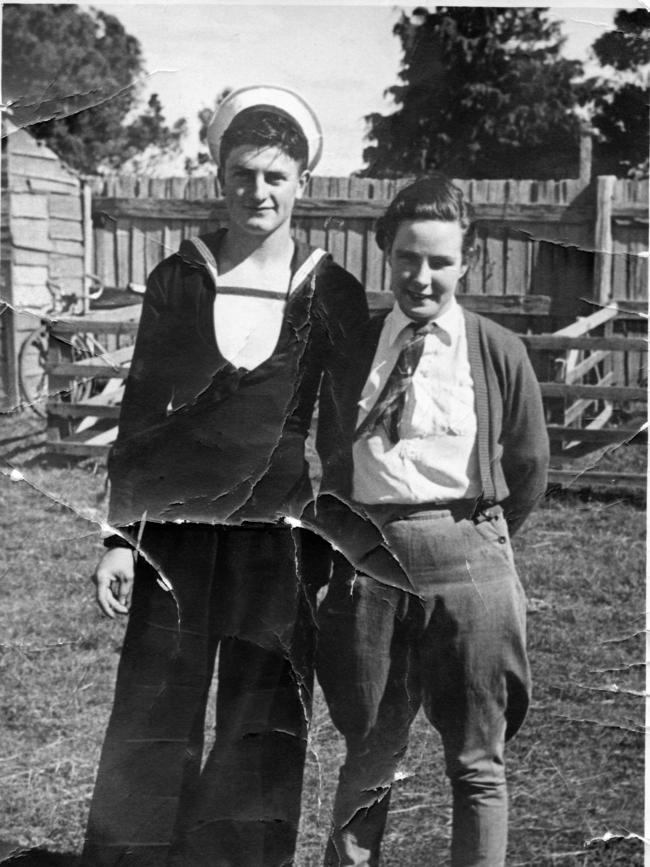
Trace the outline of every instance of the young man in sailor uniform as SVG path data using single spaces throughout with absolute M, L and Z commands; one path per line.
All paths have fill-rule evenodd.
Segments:
M 460 190 L 442 175 L 433 175 L 402 189 L 378 224 L 377 241 L 389 260 L 395 304 L 386 317 L 371 320 L 335 390 L 340 422 L 326 462 L 316 521 L 351 563 L 339 562 L 319 611 L 318 674 L 335 724 L 346 737 L 347 754 L 341 770 L 326 861 L 327 867 L 376 867 L 395 773 L 407 747 L 409 728 L 420 706 L 441 736 L 453 798 L 452 867 L 500 867 L 505 861 L 507 818 L 504 744 L 521 726 L 529 700 L 529 671 L 525 647 L 525 598 L 515 568 L 509 539 L 545 492 L 548 446 L 539 387 L 522 343 L 511 333 L 488 320 L 463 310 L 454 297 L 474 244 L 471 214 Z
M 229 228 L 185 242 L 150 274 L 120 418 L 119 435 L 109 460 L 111 525 L 118 528 L 94 576 L 98 602 L 105 615 L 130 614 L 118 672 L 115 699 L 99 767 L 82 860 L 85 867 L 112 865 L 272 867 L 291 863 L 296 839 L 312 685 L 315 592 L 329 575 L 322 542 L 291 524 L 312 496 L 304 448 L 320 379 L 323 406 L 328 407 L 328 383 L 343 359 L 344 342 L 368 317 L 362 286 L 323 252 L 295 242 L 289 233 L 292 210 L 321 154 L 321 127 L 309 106 L 295 93 L 280 88 L 252 87 L 232 93 L 219 108 L 207 133 L 211 152 L 218 165 L 229 217 Z M 201 770 L 205 708 L 217 648 L 219 652 L 216 741 Z

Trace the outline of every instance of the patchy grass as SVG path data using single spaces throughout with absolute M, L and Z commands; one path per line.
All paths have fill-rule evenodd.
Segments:
M 511 802 L 509 867 L 571 865 L 642 865 L 641 841 L 628 836 L 643 833 L 643 690 L 645 514 L 643 501 L 620 492 L 594 496 L 584 492 L 550 497 L 514 540 L 515 554 L 530 601 L 529 644 L 535 687 L 533 703 L 526 725 L 508 750 Z M 44 461 L 41 424 L 26 417 L 4 424 L 0 446 L 5 457 L 0 466 L 0 524 L 2 539 L 0 595 L 0 839 L 56 853 L 79 852 L 103 732 L 110 708 L 114 678 L 124 625 L 103 620 L 94 605 L 89 577 L 100 551 L 96 520 L 103 509 L 103 471 L 92 462 Z M 384 867 L 445 863 L 450 823 L 450 804 L 438 738 L 421 715 L 414 726 L 403 780 L 396 789 L 384 845 Z M 332 795 L 344 747 L 317 692 L 297 867 L 320 866 Z M 612 457 L 619 463 L 644 466 L 644 449 L 630 445 Z M 18 466 L 28 481 L 12 481 L 6 472 Z

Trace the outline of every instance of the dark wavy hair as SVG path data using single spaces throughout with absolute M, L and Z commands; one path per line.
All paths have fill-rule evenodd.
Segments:
M 253 107 L 241 111 L 234 119 L 223 135 L 220 147 L 220 165 L 224 168 L 227 157 L 232 150 L 242 145 L 251 145 L 255 147 L 277 147 L 298 164 L 300 173 L 306 168 L 308 161 L 308 144 L 304 135 L 294 121 L 284 114 L 262 107 Z
M 465 259 L 469 258 L 474 249 L 476 236 L 473 209 L 465 200 L 463 192 L 446 175 L 436 172 L 419 179 L 402 189 L 391 202 L 383 216 L 377 220 L 375 228 L 377 244 L 382 251 L 389 252 L 392 246 L 400 223 L 407 220 L 436 220 L 459 223 L 463 232 L 462 252 Z

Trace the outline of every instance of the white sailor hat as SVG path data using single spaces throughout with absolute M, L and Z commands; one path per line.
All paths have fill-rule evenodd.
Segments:
M 247 108 L 266 108 L 288 117 L 296 124 L 306 138 L 308 146 L 308 169 L 312 172 L 322 155 L 323 138 L 321 126 L 316 115 L 304 98 L 294 91 L 283 87 L 267 86 L 250 86 L 233 91 L 217 109 L 207 130 L 207 142 L 213 159 L 218 166 L 220 159 L 220 146 L 224 134 L 236 116 Z

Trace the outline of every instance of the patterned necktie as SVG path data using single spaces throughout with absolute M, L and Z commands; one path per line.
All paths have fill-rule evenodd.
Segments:
M 406 393 L 414 372 L 422 356 L 426 335 L 432 333 L 437 327 L 435 322 L 428 322 L 422 325 L 412 322 L 406 327 L 411 331 L 383 388 L 371 410 L 356 430 L 354 436 L 355 441 L 363 435 L 369 435 L 383 425 L 391 443 L 396 444 L 399 440 L 398 426 L 405 405 Z

